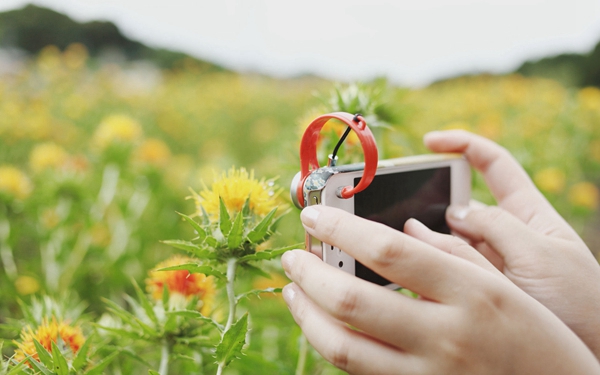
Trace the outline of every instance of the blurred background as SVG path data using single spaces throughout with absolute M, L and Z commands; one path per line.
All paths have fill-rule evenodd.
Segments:
M 0 321 L 20 318 L 19 302 L 45 294 L 83 301 L 91 320 L 104 313 L 101 297 L 117 301 L 132 290 L 131 277 L 142 284 L 148 270 L 174 252 L 159 240 L 192 237 L 176 212 L 192 213 L 195 205 L 185 198 L 233 166 L 253 169 L 258 177 L 273 178 L 286 190 L 299 167 L 298 150 L 300 135 L 311 120 L 322 113 L 337 110 L 364 113 L 373 127 L 383 156 L 390 158 L 427 152 L 420 141 L 425 132 L 442 129 L 466 129 L 497 141 L 514 153 L 545 195 L 584 238 L 596 255 L 600 249 L 600 4 L 596 1 L 426 1 L 416 4 L 388 1 L 304 1 L 301 6 L 273 1 L 165 2 L 74 0 L 2 0 L 0 6 L 0 302 Z M 263 358 L 279 365 L 262 373 L 293 373 L 298 349 L 289 340 L 300 335 L 280 299 L 265 300 L 255 318 L 254 342 Z M 287 245 L 303 240 L 295 209 L 283 219 L 275 244 Z M 271 279 L 249 278 L 246 283 L 279 287 L 286 282 L 276 261 L 264 266 Z M 309 374 L 336 373 L 313 353 L 308 359 Z M 348 161 L 361 160 L 360 147 L 350 138 L 341 156 Z M 494 203 L 479 177 L 474 178 L 474 198 Z M 324 156 L 342 129 L 332 125 L 321 145 Z M 3 337 L 12 339 L 19 332 L 7 331 Z

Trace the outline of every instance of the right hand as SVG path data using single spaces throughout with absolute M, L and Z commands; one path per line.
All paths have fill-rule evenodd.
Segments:
M 551 310 L 579 336 L 600 359 L 600 267 L 588 248 L 577 234 L 554 209 L 538 190 L 523 169 L 507 150 L 487 139 L 464 131 L 429 132 L 424 139 L 426 146 L 436 152 L 454 152 L 463 153 L 474 168 L 481 172 L 499 206 L 482 207 L 478 206 L 450 207 L 447 213 L 447 220 L 452 230 L 468 241 L 515 284 Z

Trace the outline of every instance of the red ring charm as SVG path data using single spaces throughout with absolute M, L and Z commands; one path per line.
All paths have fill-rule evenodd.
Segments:
M 311 122 L 305 131 L 301 141 L 300 151 L 301 173 L 300 182 L 297 188 L 297 195 L 299 204 L 304 208 L 303 188 L 305 180 L 312 171 L 320 168 L 317 158 L 317 143 L 319 135 L 324 125 L 331 119 L 336 119 L 341 121 L 351 127 L 357 135 L 359 139 L 363 150 L 365 167 L 361 179 L 356 187 L 348 186 L 344 187 L 341 192 L 341 196 L 346 199 L 350 198 L 355 194 L 367 188 L 373 180 L 376 172 L 378 161 L 378 152 L 374 136 L 361 115 L 354 115 L 344 112 L 335 112 L 320 116 Z

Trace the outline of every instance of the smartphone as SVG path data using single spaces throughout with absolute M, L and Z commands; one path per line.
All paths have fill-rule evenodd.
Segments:
M 451 204 L 468 205 L 471 194 L 471 169 L 465 158 L 459 154 L 430 154 L 379 161 L 376 174 L 370 185 L 364 190 L 347 199 L 341 198 L 339 193 L 344 186 L 356 186 L 362 176 L 364 164 L 355 164 L 320 168 L 314 171 L 306 178 L 303 188 L 304 206 L 321 205 L 336 207 L 366 219 L 378 222 L 397 230 L 402 231 L 405 222 L 410 218 L 415 218 L 434 231 L 449 234 L 450 230 L 445 219 L 446 208 Z M 362 264 L 337 247 L 320 241 L 307 234 L 307 249 L 321 257 L 324 262 L 362 279 L 393 289 L 399 287 Z M 296 178 L 292 185 L 292 198 L 298 182 Z

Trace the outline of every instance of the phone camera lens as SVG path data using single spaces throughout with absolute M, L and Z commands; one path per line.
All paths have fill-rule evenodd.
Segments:
M 340 261 L 338 264 L 341 269 L 343 266 L 343 261 Z

